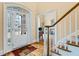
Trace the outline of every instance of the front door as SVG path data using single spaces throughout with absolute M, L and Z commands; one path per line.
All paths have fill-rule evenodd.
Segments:
M 12 25 L 13 29 L 12 27 L 13 31 L 13 34 L 12 32 L 13 36 L 12 35 L 13 39 L 12 37 L 13 40 L 13 48 L 15 48 L 15 49 L 19 47 L 21 47 L 25 45 L 26 45 L 27 41 L 27 32 L 26 28 L 27 30 L 26 21 L 26 14 L 16 13 L 16 11 L 14 14 L 14 18 L 12 24 L 13 22 L 13 27 Z
M 17 8 L 15 7 L 8 7 L 6 13 L 6 20 L 3 22 L 7 25 L 4 26 L 6 30 L 5 31 L 4 33 L 6 34 L 4 35 L 6 40 L 5 40 L 4 44 L 5 42 L 4 47 L 5 52 L 8 52 L 23 46 L 27 44 L 27 40 L 28 38 L 27 34 L 28 34 L 27 29 L 27 25 L 26 21 L 27 23 L 26 18 L 29 16 L 27 14 L 29 13 L 25 12 L 27 11 L 18 7 Z M 27 18 L 27 20 L 28 20 L 28 19 Z

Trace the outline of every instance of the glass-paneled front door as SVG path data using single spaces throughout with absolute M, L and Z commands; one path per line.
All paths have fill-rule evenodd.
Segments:
M 10 51 L 14 49 L 16 49 L 23 46 L 27 44 L 27 38 L 28 40 L 27 33 L 27 24 L 26 17 L 29 17 L 25 15 L 29 13 L 25 12 L 27 11 L 23 9 L 18 7 L 17 8 L 15 7 L 8 7 L 7 10 L 7 16 L 6 21 L 7 19 L 6 26 L 7 24 L 6 30 L 7 28 L 6 33 L 9 35 L 6 35 L 7 39 L 6 42 L 7 40 L 6 45 L 6 50 L 5 48 L 6 52 Z M 28 19 L 27 18 L 27 20 L 28 20 Z

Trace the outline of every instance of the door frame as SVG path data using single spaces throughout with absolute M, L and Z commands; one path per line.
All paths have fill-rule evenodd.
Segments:
M 28 32 L 27 30 L 28 34 L 26 35 L 28 35 L 27 39 L 28 37 L 28 40 L 32 41 L 31 40 L 33 41 L 32 28 L 32 11 L 28 8 L 26 7 L 25 9 L 25 6 L 17 3 L 4 3 L 3 6 L 3 37 L 4 35 L 3 40 L 3 45 L 4 53 L 6 53 L 13 50 L 13 48 L 12 48 L 8 50 L 7 49 L 7 45 L 6 47 L 7 41 L 7 19 L 6 21 L 7 17 L 7 13 L 6 15 L 7 11 L 7 7 L 16 6 L 16 7 L 20 7 L 28 11 L 29 12 L 29 16 L 28 17 L 30 18 L 28 22 L 29 22 L 28 25 L 29 23 L 31 24 L 26 26 L 28 26 Z M 29 42 L 28 43 L 29 45 Z M 32 42 L 31 41 L 31 43 L 32 43 Z
M 39 40 L 39 36 L 38 25 L 38 16 L 40 19 L 40 15 L 44 15 L 44 16 L 49 14 L 51 12 L 55 12 L 56 17 L 55 20 L 56 23 L 57 15 L 57 11 L 55 10 L 48 10 L 44 12 L 42 12 L 37 14 L 36 19 L 36 38 L 37 40 L 35 41 L 39 42 L 40 38 Z M 55 28 L 55 37 L 57 40 L 57 26 L 53 27 Z M 55 43 L 56 45 L 56 41 L 55 39 Z
M 41 26 L 39 22 L 40 18 L 40 15 L 37 15 L 36 18 L 36 40 L 37 38 L 36 42 L 39 42 L 40 41 L 39 36 L 39 32 L 38 28 Z M 38 23 L 39 23 L 39 24 L 38 25 Z

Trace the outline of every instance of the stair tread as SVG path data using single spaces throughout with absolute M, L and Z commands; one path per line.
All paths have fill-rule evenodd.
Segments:
M 72 46 L 79 47 L 79 45 L 74 45 L 70 43 L 67 43 L 67 44 Z
M 52 51 L 52 53 L 56 54 L 60 56 L 62 55 L 59 53 L 55 53 L 57 52 Z
M 60 49 L 58 49 L 60 54 L 63 56 L 71 55 L 70 54 L 70 53 L 66 51 L 64 51 Z
M 68 52 L 72 52 L 72 51 L 61 48 L 57 47 L 60 49 Z
M 56 54 L 54 54 L 56 53 L 52 53 L 51 57 L 52 56 L 61 56 Z
M 79 49 L 79 48 L 74 46 L 69 45 L 69 47 L 68 45 L 69 49 L 73 52 L 68 55 L 71 55 L 75 56 L 79 55 L 79 51 L 78 53 Z

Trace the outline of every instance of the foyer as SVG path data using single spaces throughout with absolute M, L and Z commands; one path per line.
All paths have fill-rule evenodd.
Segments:
M 7 3 L 0 3 L 0 20 L 1 18 L 0 23 L 0 54 L 2 56 L 79 56 L 79 25 L 79 2 L 48 2 L 23 2 L 9 3 L 5 2 Z

